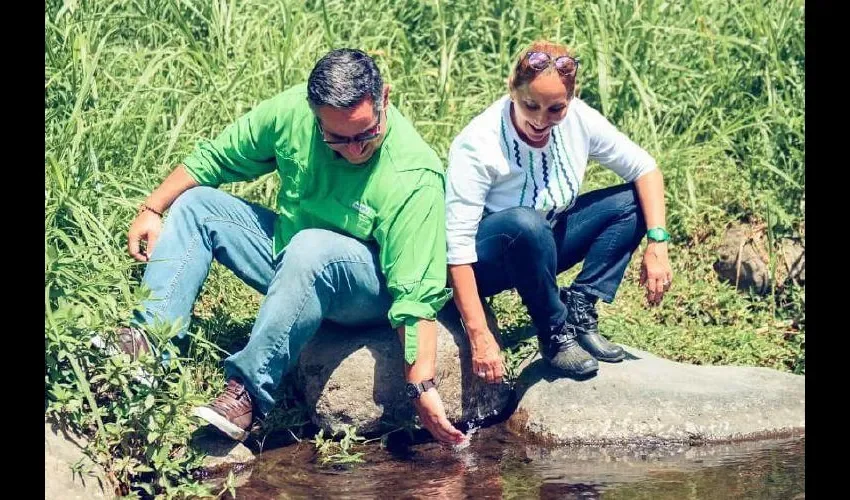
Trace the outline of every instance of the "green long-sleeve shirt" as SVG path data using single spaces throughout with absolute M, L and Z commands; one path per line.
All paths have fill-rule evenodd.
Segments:
M 386 136 L 381 146 L 365 165 L 352 165 L 326 145 L 306 98 L 306 84 L 300 84 L 265 101 L 230 125 L 214 140 L 201 142 L 183 162 L 189 174 L 202 185 L 217 186 L 223 183 L 251 180 L 276 170 L 282 179 L 278 200 L 273 252 L 277 256 L 299 230 L 310 228 L 322 228 L 346 234 L 364 241 L 376 241 L 380 250 L 380 265 L 393 301 L 387 317 L 393 327 L 405 326 L 404 357 L 409 364 L 415 362 L 417 349 L 417 323 L 419 319 L 433 319 L 452 294 L 446 287 L 446 262 L 444 172 L 440 158 L 422 139 L 409 121 L 392 106 L 387 109 Z

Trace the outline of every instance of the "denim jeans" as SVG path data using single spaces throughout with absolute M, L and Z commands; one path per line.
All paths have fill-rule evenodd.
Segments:
M 253 396 L 261 413 L 266 414 L 275 406 L 273 393 L 283 376 L 297 361 L 300 351 L 325 319 L 344 325 L 356 325 L 388 323 L 387 316 L 392 300 L 379 266 L 377 246 L 327 230 L 311 229 L 299 231 L 277 257 L 273 256 L 272 240 L 276 215 L 272 210 L 241 200 L 215 188 L 195 187 L 182 194 L 172 206 L 144 274 L 143 282 L 152 292 L 152 298 L 144 302 L 135 324 L 142 326 L 157 321 L 182 322 L 183 328 L 178 336 L 185 336 L 193 304 L 209 272 L 213 257 L 250 286 L 265 295 L 246 348 L 226 358 L 224 365 L 226 377 L 239 377 Z
M 560 299 L 555 276 L 584 260 L 582 269 L 571 286 L 575 290 L 612 302 L 632 255 L 647 231 L 633 183 L 628 183 L 586 193 L 578 197 L 573 207 L 558 215 L 553 227 L 540 214 L 529 207 L 517 207 L 490 214 L 481 220 L 476 237 L 477 262 L 473 264 L 479 294 L 484 298 L 515 287 L 540 333 L 560 329 L 566 320 L 567 311 Z

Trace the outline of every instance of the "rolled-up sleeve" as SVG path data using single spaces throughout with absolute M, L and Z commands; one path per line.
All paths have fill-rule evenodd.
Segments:
M 493 181 L 491 172 L 485 165 L 475 147 L 468 140 L 459 140 L 450 148 L 446 181 L 446 216 L 447 262 L 451 265 L 469 264 L 478 261 L 475 245 L 475 239 L 487 196 Z
M 253 180 L 276 169 L 275 153 L 275 141 L 281 131 L 275 130 L 277 125 L 275 102 L 272 98 L 263 102 L 227 127 L 213 140 L 200 141 L 192 153 L 184 159 L 183 163 L 188 173 L 200 184 L 214 187 L 226 183 Z
M 656 162 L 651 155 L 621 132 L 600 113 L 585 104 L 586 109 L 584 114 L 590 125 L 589 129 L 591 134 L 588 157 L 599 162 L 603 166 L 613 171 L 626 181 L 631 182 L 656 168 Z
M 451 297 L 451 289 L 446 287 L 445 198 L 441 178 L 434 183 L 417 188 L 401 205 L 374 233 L 380 248 L 380 264 L 387 281 L 387 286 L 393 300 L 387 317 L 394 328 L 404 326 L 404 359 L 409 364 L 413 364 L 416 359 L 418 344 L 418 321 L 422 319 L 433 320 L 438 312 Z

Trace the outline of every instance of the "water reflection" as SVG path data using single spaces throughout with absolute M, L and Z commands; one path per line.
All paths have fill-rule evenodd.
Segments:
M 382 449 L 376 446 L 366 451 L 367 463 L 348 468 L 322 467 L 316 464 L 312 445 L 308 442 L 264 453 L 246 484 L 237 489 L 237 498 L 546 498 L 678 499 L 685 498 L 804 498 L 805 478 L 805 438 L 695 447 L 618 448 L 550 448 L 528 445 L 496 426 L 479 431 L 468 448 L 456 451 L 431 443 Z

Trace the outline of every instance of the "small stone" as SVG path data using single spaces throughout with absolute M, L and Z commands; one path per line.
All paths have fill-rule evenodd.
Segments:
M 191 446 L 197 451 L 206 455 L 199 470 L 195 471 L 195 475 L 203 478 L 225 476 L 232 470 L 235 474 L 241 472 L 254 462 L 257 457 L 242 443 L 215 432 L 201 431 L 191 440 Z

